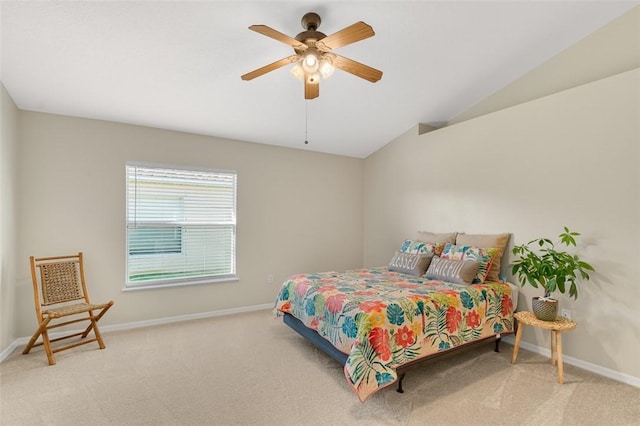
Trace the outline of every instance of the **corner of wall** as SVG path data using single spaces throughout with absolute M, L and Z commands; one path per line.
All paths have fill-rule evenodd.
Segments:
M 1 81 L 0 84 L 0 220 L 0 352 L 3 353 L 11 349 L 16 334 L 14 317 L 15 305 L 15 256 L 17 239 L 15 227 L 17 217 L 15 204 L 17 179 L 16 153 L 18 145 L 18 118 L 19 110 Z
M 455 124 L 549 95 L 615 75 L 640 67 L 640 5 L 632 9 L 558 54 L 549 60 L 450 120 L 447 124 Z

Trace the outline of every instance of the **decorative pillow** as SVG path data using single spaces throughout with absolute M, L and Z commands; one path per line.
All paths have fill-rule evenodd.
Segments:
M 408 239 L 405 239 L 400 249 L 401 252 L 418 254 L 423 253 L 431 253 L 437 255 L 441 253 L 445 245 L 444 243 L 434 244 L 426 242 Z
M 456 240 L 457 232 L 447 233 L 433 233 L 426 231 L 418 231 L 417 236 L 417 240 L 433 244 L 444 244 L 448 243 L 455 244 Z
M 424 276 L 425 278 L 461 284 L 471 284 L 475 277 L 480 266 L 480 262 L 476 261 L 470 261 L 446 259 L 435 256 L 432 260 Z
M 510 237 L 510 233 L 492 234 L 472 234 L 458 233 L 455 244 L 457 245 L 479 247 L 495 247 L 499 251 L 493 258 L 492 264 L 486 279 L 488 281 L 500 281 L 500 277 L 501 261 Z
M 426 253 L 418 254 L 396 251 L 396 252 L 388 267 L 388 271 L 395 271 L 417 276 L 423 276 L 433 257 L 433 253 Z
M 446 259 L 479 261 L 480 263 L 476 276 L 472 282 L 475 283 L 482 283 L 485 281 L 493 260 L 498 252 L 498 248 L 481 248 L 470 246 L 459 246 L 448 243 L 443 250 L 441 257 Z

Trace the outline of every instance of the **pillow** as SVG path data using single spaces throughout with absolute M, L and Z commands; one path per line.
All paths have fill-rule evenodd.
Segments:
M 482 283 L 485 281 L 491 266 L 493 260 L 498 252 L 498 248 L 481 248 L 469 246 L 459 246 L 448 243 L 443 250 L 441 257 L 446 259 L 479 261 L 480 265 L 478 269 L 475 277 L 472 282 L 475 283 Z
M 388 266 L 388 271 L 395 271 L 417 276 L 423 276 L 433 257 L 433 253 L 428 253 L 416 254 L 397 251 L 396 252 Z
M 486 279 L 489 281 L 500 281 L 501 260 L 507 245 L 510 237 L 510 233 L 492 234 L 469 234 L 461 233 L 457 235 L 456 241 L 456 245 L 480 247 L 493 247 L 499 250 L 494 257 L 492 264 Z
M 476 275 L 480 265 L 480 261 L 470 261 L 446 259 L 435 256 L 432 260 L 424 276 L 425 278 L 461 284 L 471 284 Z
M 437 255 L 441 253 L 445 245 L 444 243 L 434 244 L 426 242 L 408 239 L 405 239 L 400 249 L 401 252 L 418 254 L 421 253 L 431 253 Z
M 444 244 L 448 243 L 455 244 L 456 240 L 457 232 L 447 233 L 433 233 L 426 231 L 418 231 L 417 236 L 417 240 L 433 244 Z

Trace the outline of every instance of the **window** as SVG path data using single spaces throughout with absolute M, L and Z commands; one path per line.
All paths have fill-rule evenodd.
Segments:
M 134 288 L 164 285 L 172 285 L 235 278 L 236 192 L 236 175 L 234 171 L 192 170 L 134 163 L 127 163 L 127 288 Z
M 184 197 L 174 196 L 170 197 L 159 194 L 152 195 L 147 193 L 137 194 L 136 203 L 133 207 L 135 211 L 134 218 L 134 226 L 128 228 L 128 255 L 175 253 L 182 253 L 182 226 L 175 226 L 176 222 L 184 223 Z

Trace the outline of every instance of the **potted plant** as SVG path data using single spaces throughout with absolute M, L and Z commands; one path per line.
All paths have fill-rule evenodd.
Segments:
M 589 263 L 582 261 L 578 255 L 569 253 L 556 247 L 552 241 L 546 238 L 539 238 L 531 241 L 526 244 L 515 246 L 511 252 L 518 257 L 512 264 L 512 274 L 516 276 L 523 286 L 528 283 L 535 288 L 542 287 L 544 291 L 544 297 L 533 297 L 533 312 L 539 320 L 554 321 L 557 317 L 558 305 L 557 300 L 551 298 L 551 293 L 557 290 L 562 293 L 568 290 L 569 296 L 577 300 L 578 294 L 577 282 L 578 278 L 589 280 L 589 275 L 587 271 L 595 271 Z M 576 245 L 576 237 L 581 235 L 577 232 L 573 232 L 564 226 L 564 231 L 559 236 L 560 242 L 567 247 Z

